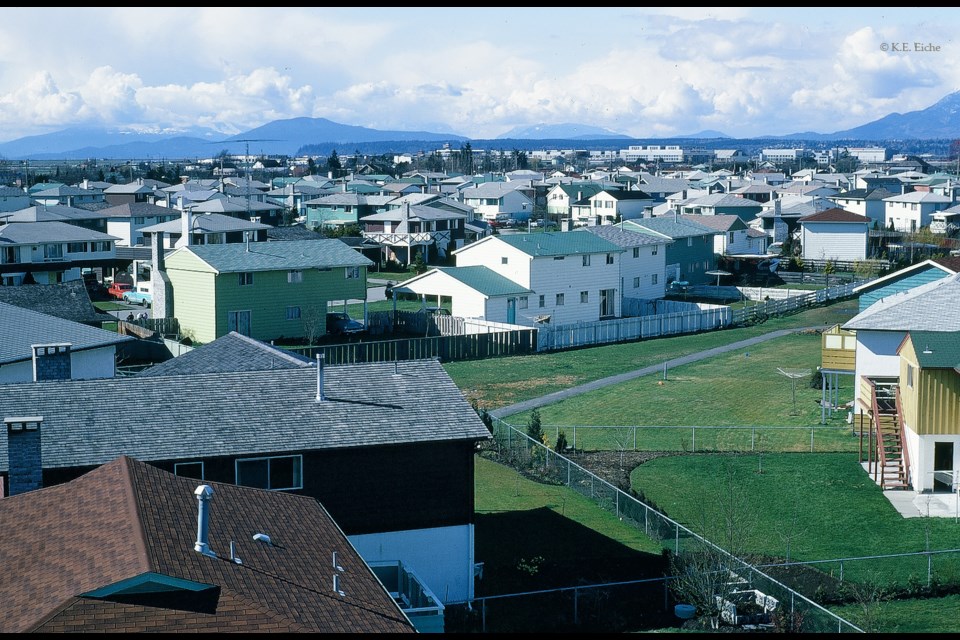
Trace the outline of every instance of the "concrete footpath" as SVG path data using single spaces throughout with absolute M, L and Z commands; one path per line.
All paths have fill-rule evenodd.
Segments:
M 604 378 L 565 389 L 543 396 L 490 411 L 491 416 L 502 419 L 511 415 L 554 403 L 564 399 L 592 391 L 610 385 L 661 372 L 664 368 L 664 362 L 632 371 Z M 779 330 L 666 361 L 667 373 L 672 368 L 709 358 L 794 333 L 813 330 L 826 330 L 830 325 L 819 327 L 813 327 Z

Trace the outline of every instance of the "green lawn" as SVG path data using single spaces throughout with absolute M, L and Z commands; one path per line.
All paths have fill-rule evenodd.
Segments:
M 105 312 L 117 310 L 122 310 L 131 308 L 131 306 L 125 303 L 112 301 L 97 301 L 92 303 L 97 309 Z
M 594 380 L 661 363 L 674 358 L 781 329 L 814 326 L 828 326 L 846 321 L 857 313 L 856 300 L 846 300 L 780 318 L 772 318 L 762 324 L 744 327 L 565 351 L 473 361 L 444 363 L 444 368 L 468 399 L 487 409 L 494 409 Z
M 785 336 L 698 362 L 668 370 L 666 381 L 660 373 L 605 387 L 539 408 L 545 432 L 555 441 L 557 429 L 564 428 L 568 441 L 572 441 L 571 425 L 591 425 L 617 427 L 609 429 L 577 429 L 577 448 L 602 449 L 636 448 L 643 450 L 701 451 L 706 450 L 731 451 L 738 450 L 809 451 L 814 427 L 814 449 L 822 451 L 856 451 L 859 443 L 846 423 L 846 410 L 835 411 L 821 427 L 821 390 L 809 387 L 812 374 L 820 363 L 821 336 L 815 332 Z M 658 429 L 645 427 L 633 433 L 632 425 L 683 426 L 729 426 L 778 427 L 765 429 Z M 794 382 L 777 371 L 783 367 L 808 370 L 811 374 L 797 380 L 794 399 Z M 853 399 L 852 381 L 849 376 L 840 380 L 840 402 L 847 402 Z M 510 416 L 507 421 L 515 426 L 529 423 L 529 411 Z
M 956 634 L 960 629 L 956 618 L 947 612 L 960 611 L 960 595 L 951 595 L 943 597 L 869 602 L 832 607 L 830 610 L 868 632 L 897 633 L 901 634 L 930 633 Z

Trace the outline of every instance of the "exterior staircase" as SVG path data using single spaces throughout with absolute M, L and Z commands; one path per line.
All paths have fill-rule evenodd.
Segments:
M 871 404 L 871 420 L 876 433 L 876 461 L 875 476 L 882 489 L 910 489 L 908 453 L 904 441 L 902 423 L 902 410 L 898 385 L 881 387 L 871 384 L 873 388 Z

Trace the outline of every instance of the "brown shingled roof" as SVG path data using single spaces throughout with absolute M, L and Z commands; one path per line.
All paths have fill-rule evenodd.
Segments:
M 831 208 L 800 218 L 800 223 L 813 222 L 853 222 L 866 223 L 870 222 L 870 218 L 839 208 Z
M 204 631 L 411 632 L 415 629 L 319 502 L 310 497 L 210 482 L 215 494 L 209 504 L 209 547 L 219 556 L 214 559 L 194 551 L 197 528 L 196 480 L 177 476 L 124 456 L 68 483 L 0 499 L 0 567 L 0 632 L 47 631 Z M 92 593 L 147 573 L 158 574 L 163 580 L 183 580 L 212 587 L 202 591 L 173 590 L 162 593 Z M 332 591 L 332 552 L 344 571 L 340 573 L 342 596 Z M 251 539 L 256 532 L 270 535 L 271 545 Z M 232 540 L 242 565 L 228 559 Z

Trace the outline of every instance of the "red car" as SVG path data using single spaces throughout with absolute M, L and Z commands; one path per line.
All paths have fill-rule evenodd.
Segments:
M 109 286 L 107 290 L 108 294 L 115 299 L 122 300 L 125 294 L 131 292 L 133 288 L 132 284 L 115 282 Z

